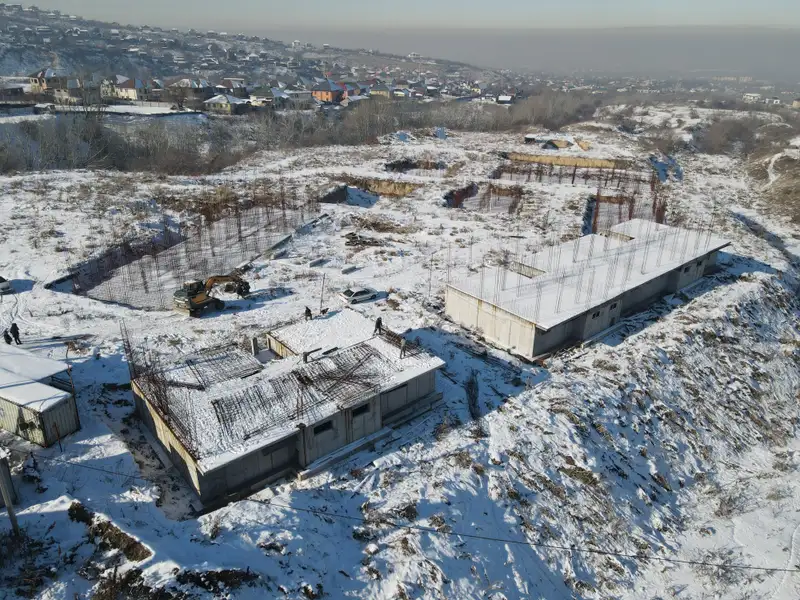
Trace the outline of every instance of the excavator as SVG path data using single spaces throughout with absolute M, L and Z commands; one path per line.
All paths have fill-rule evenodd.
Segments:
M 208 309 L 222 310 L 226 307 L 223 301 L 210 295 L 212 290 L 217 285 L 225 284 L 225 291 L 235 293 L 242 299 L 250 293 L 250 284 L 236 274 L 213 276 L 204 281 L 197 280 L 185 282 L 182 287 L 174 292 L 173 303 L 175 309 L 192 317 L 196 317 Z

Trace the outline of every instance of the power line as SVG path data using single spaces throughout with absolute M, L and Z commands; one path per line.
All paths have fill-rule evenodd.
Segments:
M 755 570 L 759 571 L 800 573 L 800 569 L 762 567 L 749 565 L 735 565 L 655 556 L 651 555 L 645 556 L 580 547 L 574 545 L 564 546 L 535 542 L 526 540 L 517 540 L 452 531 L 435 529 L 417 525 L 403 525 L 387 520 L 382 520 L 381 524 L 387 524 L 397 529 L 407 529 L 437 535 L 452 537 L 459 537 L 525 546 L 576 553 L 596 554 L 643 561 L 650 560 L 723 569 Z M 245 500 L 269 506 L 273 506 L 295 511 L 304 512 L 322 516 L 353 520 L 368 524 L 372 523 L 365 518 L 305 508 L 290 506 L 272 501 L 262 501 L 249 498 Z
M 800 569 L 764 567 L 759 566 L 716 563 L 650 555 L 645 556 L 620 552 L 580 547 L 575 545 L 565 546 L 524 540 L 520 540 L 445 530 L 440 530 L 413 524 L 405 525 L 384 519 L 380 522 L 399 530 L 410 530 L 447 537 L 457 537 L 547 549 L 572 553 L 594 554 L 643 561 L 654 561 L 731 570 L 747 570 L 767 572 L 800 573 Z M 268 506 L 325 517 L 347 520 L 368 524 L 375 523 L 363 517 L 329 512 L 321 510 L 287 505 L 272 500 L 266 501 L 248 498 L 242 500 Z M 39 455 L 8 448 L 8 450 L 23 455 L 32 455 L 38 459 L 77 467 L 159 485 L 163 483 L 155 480 L 56 458 Z

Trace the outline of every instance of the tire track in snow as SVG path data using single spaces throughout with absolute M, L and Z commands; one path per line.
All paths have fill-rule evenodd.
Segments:
M 786 154 L 783 151 L 776 154 L 770 159 L 767 167 L 767 171 L 769 180 L 765 187 L 771 186 L 779 177 L 775 172 L 775 165 L 778 160 Z
M 796 538 L 797 534 L 800 529 L 800 523 L 794 529 L 791 538 L 790 549 L 790 553 L 787 561 L 786 568 L 792 568 L 792 565 L 795 559 L 796 543 Z M 791 573 L 787 572 L 784 572 L 779 583 L 777 585 L 770 596 L 770 600 L 775 600 L 778 594 L 784 586 Z

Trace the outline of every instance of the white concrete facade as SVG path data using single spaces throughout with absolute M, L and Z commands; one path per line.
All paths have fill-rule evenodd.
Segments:
M 623 317 L 641 310 L 665 295 L 675 292 L 695 282 L 715 267 L 718 251 L 729 243 L 706 232 L 693 232 L 637 220 L 618 225 L 604 236 L 588 236 L 532 257 L 530 270 L 518 268 L 513 272 L 492 268 L 461 282 L 447 285 L 444 311 L 453 321 L 476 332 L 489 342 L 528 359 L 545 354 L 572 342 L 589 338 L 616 324 Z M 598 243 L 589 237 L 610 239 Z

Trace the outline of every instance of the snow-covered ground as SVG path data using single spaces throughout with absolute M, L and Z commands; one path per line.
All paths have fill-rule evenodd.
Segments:
M 654 560 L 665 559 L 796 569 L 798 467 L 796 434 L 800 349 L 796 264 L 800 235 L 795 225 L 770 215 L 739 161 L 696 155 L 679 156 L 686 180 L 666 187 L 667 223 L 712 228 L 718 236 L 732 240 L 719 273 L 631 318 L 604 339 L 559 353 L 542 366 L 524 364 L 494 349 L 485 357 L 473 337 L 443 318 L 440 308 L 444 283 L 508 256 L 522 256 L 580 234 L 590 187 L 526 182 L 516 212 L 446 209 L 443 194 L 472 182 L 489 183 L 488 174 L 503 161 L 496 152 L 533 152 L 518 135 L 455 133 L 446 141 L 428 139 L 378 146 L 265 153 L 213 177 L 191 178 L 80 172 L 38 174 L 0 178 L 0 272 L 18 292 L 0 299 L 0 326 L 18 322 L 28 349 L 72 363 L 82 429 L 54 448 L 42 450 L 0 433 L 0 443 L 13 448 L 20 523 L 39 544 L 22 581 L 18 563 L 6 563 L 3 588 L 51 598 L 88 597 L 124 578 L 127 594 L 184 591 L 212 596 L 229 590 L 237 598 L 602 598 L 799 597 L 798 571 L 750 571 Z M 441 406 L 398 429 L 392 437 L 305 481 L 288 481 L 200 517 L 191 512 L 192 497 L 178 473 L 155 454 L 133 414 L 119 323 L 154 350 L 170 355 L 247 338 L 302 315 L 304 307 L 338 307 L 336 292 L 356 284 L 386 292 L 385 298 L 357 308 L 395 331 L 407 331 L 447 364 L 436 381 L 445 398 Z M 313 198 L 347 176 L 421 184 L 403 198 L 382 197 L 373 206 L 321 205 L 328 218 L 294 237 L 284 258 L 257 260 L 249 274 L 251 299 L 226 298 L 226 311 L 194 320 L 168 311 L 141 311 L 43 287 L 71 264 L 121 239 L 150 235 L 166 216 L 177 222 L 193 218 L 192 202 L 223 184 L 246 197 L 259 180 L 283 186 L 291 197 Z M 87 527 L 69 507 L 75 501 L 140 542 L 147 552 L 122 554 L 87 538 Z M 578 134 L 591 142 L 590 157 L 645 159 L 634 138 L 596 127 Z M 442 161 L 452 168 L 445 177 L 385 173 L 386 162 L 404 158 Z M 472 421 L 463 386 L 477 372 L 482 417 Z M 379 245 L 347 246 L 345 235 L 354 231 Z M 18 466 L 25 450 L 36 452 L 24 471 Z M 322 256 L 328 261 L 314 268 L 308 262 Z M 345 264 L 358 269 L 343 276 Z

